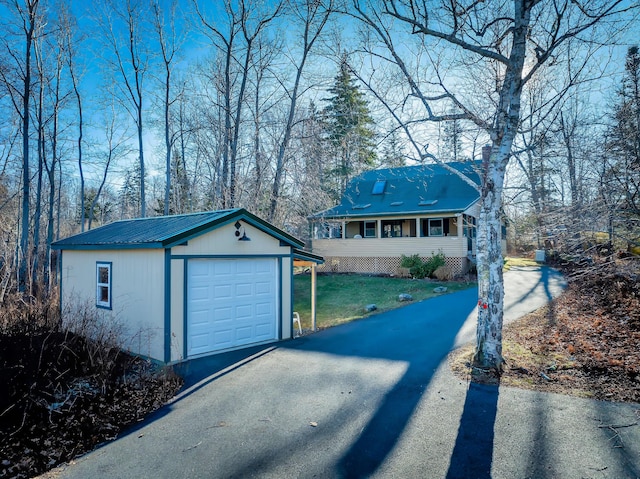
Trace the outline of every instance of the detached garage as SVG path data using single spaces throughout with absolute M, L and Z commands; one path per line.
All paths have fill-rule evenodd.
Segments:
M 61 251 L 60 263 L 61 304 L 63 312 L 73 311 L 80 305 L 98 308 L 104 320 L 121 323 L 125 329 L 125 347 L 135 353 L 166 363 L 284 339 L 292 338 L 293 272 L 294 259 L 322 263 L 321 258 L 302 251 L 303 242 L 242 209 L 234 209 L 194 214 L 120 221 L 55 242 L 53 248 Z

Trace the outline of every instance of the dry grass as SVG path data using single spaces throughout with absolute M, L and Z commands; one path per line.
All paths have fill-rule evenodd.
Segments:
M 500 381 L 500 385 L 616 401 L 640 402 L 640 284 L 637 263 L 629 269 L 628 264 L 610 264 L 588 274 L 574 270 L 568 275 L 569 286 L 566 292 L 547 306 L 505 327 L 503 333 L 503 352 L 506 362 Z M 455 374 L 464 379 L 496 384 L 496 378 L 470 366 L 474 347 L 467 345 L 449 354 L 450 364 Z

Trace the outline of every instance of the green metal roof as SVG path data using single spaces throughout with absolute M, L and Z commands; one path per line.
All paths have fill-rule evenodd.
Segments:
M 60 250 L 79 249 L 121 249 L 144 248 L 165 248 L 178 245 L 188 240 L 234 221 L 242 220 L 287 244 L 295 248 L 303 248 L 303 242 L 243 209 L 229 209 L 216 211 L 179 215 L 134 219 L 117 221 L 95 229 L 59 240 L 52 244 L 52 248 Z
M 365 172 L 353 179 L 348 185 L 340 203 L 334 207 L 310 216 L 310 219 L 385 216 L 396 216 L 409 214 L 448 213 L 458 213 L 465 210 L 481 198 L 478 190 L 440 164 L 432 164 L 372 170 Z M 479 176 L 474 167 L 478 167 L 478 162 L 453 162 L 446 165 L 465 174 L 470 180 L 479 185 L 480 181 Z
M 293 253 L 294 259 L 298 259 L 300 260 L 313 262 L 317 264 L 324 264 L 324 259 L 321 255 L 315 254 L 311 252 L 298 249 L 294 249 Z

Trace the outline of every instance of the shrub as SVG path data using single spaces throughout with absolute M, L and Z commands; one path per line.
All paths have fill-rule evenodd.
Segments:
M 113 320 L 105 321 L 91 304 L 81 304 L 64 312 L 61 320 L 56 294 L 49 299 L 28 298 L 16 295 L 7 297 L 0 305 L 0 383 L 3 389 L 0 395 L 0 470 L 0 477 L 34 477 L 56 465 L 94 448 L 97 444 L 113 438 L 126 426 L 138 421 L 171 398 L 183 383 L 170 369 L 159 369 L 151 362 L 128 354 L 122 350 L 122 325 Z
M 445 256 L 441 250 L 439 253 L 435 254 L 424 262 L 417 253 L 410 256 L 401 255 L 401 267 L 409 268 L 411 274 L 414 278 L 421 279 L 429 277 L 433 277 L 435 271 L 440 267 L 445 265 Z
M 433 276 L 440 281 L 451 281 L 454 276 L 453 271 L 451 267 L 445 264 L 445 265 L 439 267 L 434 271 Z

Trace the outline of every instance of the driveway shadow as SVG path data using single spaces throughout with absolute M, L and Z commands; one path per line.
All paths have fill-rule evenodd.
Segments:
M 383 397 L 379 406 L 361 433 L 336 465 L 339 477 L 358 478 L 369 477 L 379 468 L 396 445 L 417 407 L 435 372 L 452 348 L 459 330 L 474 309 L 477 302 L 477 289 L 472 289 L 434 298 L 328 330 L 283 346 L 295 349 L 362 358 L 383 359 L 404 362 L 408 365 L 403 375 Z
M 471 382 L 469 386 L 455 444 L 446 478 L 451 479 L 465 479 L 469 478 L 482 479 L 490 479 L 493 460 L 494 438 L 494 427 L 497 414 L 499 394 L 499 385 L 485 385 Z
M 348 358 L 397 361 L 406 364 L 406 369 L 402 375 L 383 395 L 365 426 L 336 462 L 334 472 L 338 477 L 359 478 L 370 477 L 378 471 L 398 444 L 433 378 L 434 374 L 453 347 L 465 321 L 472 318 L 477 302 L 477 289 L 471 289 L 434 298 L 332 328 L 307 336 L 273 345 L 252 348 L 190 361 L 180 366 L 186 379 L 183 395 L 189 395 L 222 376 L 268 354 L 276 348 L 304 352 L 318 352 Z M 448 471 L 447 478 L 470 477 L 490 478 L 493 459 L 494 427 L 497 414 L 499 387 L 471 384 L 468 389 L 456 440 Z M 543 270 L 540 279 L 532 288 L 531 283 L 517 294 L 528 301 L 544 298 L 543 304 L 552 296 L 548 286 L 549 274 Z M 272 452 L 268 455 L 257 454 L 252 464 L 237 465 L 236 473 L 255 471 L 283 459 Z M 341 411 L 339 422 L 350 420 L 349 410 Z M 339 429 L 340 425 L 333 423 L 332 427 Z

